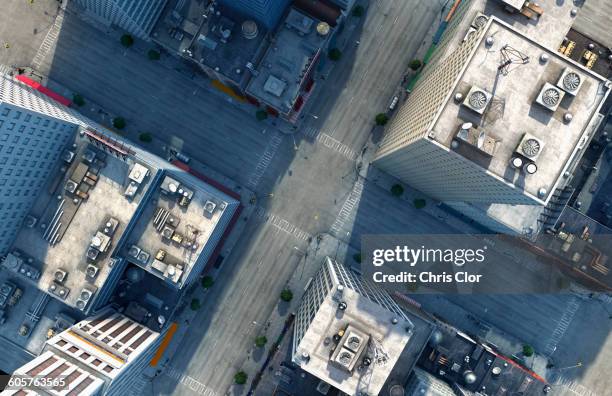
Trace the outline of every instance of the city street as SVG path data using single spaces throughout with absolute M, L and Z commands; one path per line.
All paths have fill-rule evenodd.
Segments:
M 348 22 L 358 24 L 353 40 L 360 42 L 348 46 L 329 76 L 318 82 L 301 129 L 293 136 L 283 134 L 268 124 L 257 121 L 253 114 L 235 106 L 229 97 L 207 91 L 194 83 L 193 76 L 148 60 L 141 52 L 121 47 L 115 31 L 101 32 L 69 12 L 62 18 L 54 34 L 36 50 L 24 50 L 29 60 L 20 62 L 32 64 L 55 81 L 101 106 L 110 113 L 124 117 L 132 130 L 151 133 L 158 144 L 150 146 L 156 154 L 163 155 L 162 145 L 171 145 L 257 193 L 257 207 L 234 250 L 225 259 L 216 281 L 172 359 L 165 364 L 171 374 L 158 376 L 145 391 L 154 394 L 193 395 L 224 395 L 232 383 L 234 374 L 241 368 L 256 335 L 263 329 L 283 287 L 298 265 L 300 253 L 318 233 L 329 232 L 358 248 L 363 233 L 448 233 L 474 231 L 468 226 L 450 226 L 446 219 L 415 208 L 411 201 L 397 199 L 373 180 L 358 178 L 357 160 L 372 131 L 374 115 L 386 109 L 415 53 L 432 24 L 437 24 L 441 6 L 438 1 L 424 2 L 413 0 L 373 0 L 363 19 Z M 198 385 L 197 391 L 178 380 L 174 372 Z M 13 64 L 14 59 L 6 55 L 0 56 L 0 63 Z M 554 324 L 541 331 L 554 332 Z

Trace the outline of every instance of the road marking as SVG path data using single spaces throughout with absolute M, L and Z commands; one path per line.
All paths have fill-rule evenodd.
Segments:
M 250 189 L 254 190 L 260 182 L 261 178 L 274 157 L 279 146 L 282 140 L 282 135 L 277 131 L 272 137 L 265 151 L 261 157 L 255 169 L 248 180 L 247 185 Z
M 310 138 L 315 139 L 317 138 L 320 130 L 312 126 L 309 126 L 303 133 L 304 135 Z
M 573 394 L 577 396 L 598 396 L 597 392 L 592 391 L 583 385 L 569 379 L 561 377 L 554 382 L 554 387 L 561 387 L 565 390 L 569 390 Z
M 64 16 L 63 10 L 60 10 L 57 15 L 53 24 L 47 33 L 36 54 L 32 62 L 32 67 L 35 69 L 39 69 L 42 63 L 49 52 L 57 40 L 61 26 L 63 22 Z
M 554 353 L 557 348 L 558 344 L 565 334 L 572 321 L 574 316 L 581 304 L 580 300 L 576 297 L 572 296 L 570 301 L 569 301 L 563 314 L 551 336 L 548 343 L 545 348 L 544 353 L 545 355 L 550 356 Z
M 184 385 L 194 392 L 201 395 L 206 396 L 216 396 L 217 392 L 212 389 L 194 378 L 190 376 L 184 374 L 177 369 L 173 367 L 169 366 L 163 373 L 167 376 L 175 380 Z
M 348 159 L 354 161 L 358 158 L 358 154 L 352 149 L 347 145 L 341 142 L 334 138 L 330 135 L 325 133 L 320 133 L 320 131 L 314 127 L 309 127 L 303 131 L 304 135 L 316 141 L 322 143 L 326 147 L 332 150 L 337 152 Z
M 359 202 L 361 198 L 364 186 L 363 179 L 359 178 L 355 183 L 349 195 L 343 205 L 331 228 L 332 233 L 336 234 L 338 236 L 343 226 L 350 216 L 354 208 Z
M 304 231 L 297 226 L 282 218 L 273 214 L 269 214 L 265 209 L 261 207 L 257 207 L 254 213 L 254 216 L 257 220 L 269 223 L 279 230 L 280 230 L 294 237 L 299 240 L 308 241 L 312 240 L 312 235 Z

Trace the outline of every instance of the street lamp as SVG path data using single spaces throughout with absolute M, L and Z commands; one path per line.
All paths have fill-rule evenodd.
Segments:
M 574 368 L 580 367 L 582 366 L 582 362 L 578 362 L 574 365 L 573 365 L 565 367 L 560 368 L 556 369 L 559 371 Z

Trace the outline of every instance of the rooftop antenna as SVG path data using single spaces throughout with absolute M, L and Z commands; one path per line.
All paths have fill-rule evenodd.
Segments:
M 525 64 L 529 62 L 529 57 L 521 52 L 506 44 L 500 50 L 500 55 L 501 57 L 500 64 L 498 67 L 498 72 L 505 76 L 511 71 L 509 67 L 513 64 L 519 64 L 517 65 Z

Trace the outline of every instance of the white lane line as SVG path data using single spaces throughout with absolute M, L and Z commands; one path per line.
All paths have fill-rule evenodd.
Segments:
M 45 58 L 56 42 L 64 19 L 64 14 L 63 10 L 60 10 L 53 24 L 47 33 L 36 54 L 32 62 L 32 67 L 35 69 L 39 69 L 41 65 Z
M 250 189 L 255 189 L 259 183 L 264 173 L 274 157 L 279 146 L 282 140 L 282 135 L 277 131 L 272 137 L 265 151 L 261 157 L 255 169 L 249 178 L 247 185 Z
M 569 301 L 563 314 L 551 336 L 548 343 L 545 348 L 544 353 L 545 355 L 550 356 L 554 353 L 557 348 L 558 344 L 565 334 L 573 319 L 575 314 L 581 305 L 581 301 L 576 297 L 572 296 L 570 301 Z
M 343 227 L 345 223 L 349 218 L 353 210 L 358 204 L 361 198 L 364 186 L 364 183 L 362 179 L 358 179 L 355 183 L 349 195 L 343 205 L 333 224 L 332 223 L 331 231 L 338 236 Z
M 598 396 L 598 393 L 589 389 L 583 385 L 580 384 L 572 380 L 562 377 L 553 383 L 555 388 L 560 387 L 564 390 L 570 391 L 573 394 L 577 396 Z
M 254 213 L 254 216 L 257 220 L 269 223 L 277 229 L 286 233 L 294 237 L 299 240 L 308 241 L 312 240 L 312 235 L 304 231 L 296 225 L 280 217 L 273 214 L 269 214 L 265 209 L 261 207 L 257 207 Z

